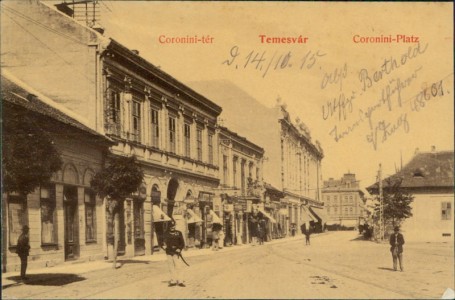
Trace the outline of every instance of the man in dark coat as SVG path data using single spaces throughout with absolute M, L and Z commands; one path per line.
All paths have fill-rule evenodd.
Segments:
M 22 229 L 22 234 L 18 237 L 16 252 L 20 258 L 21 262 L 21 279 L 23 280 L 27 279 L 26 275 L 27 263 L 30 248 L 29 241 L 29 227 L 25 224 Z
M 394 234 L 391 235 L 389 241 L 391 246 L 390 250 L 392 254 L 393 260 L 393 267 L 396 272 L 397 270 L 397 260 L 399 261 L 400 269 L 403 273 L 404 269 L 403 264 L 403 244 L 405 243 L 403 235 L 399 232 L 399 228 L 397 225 L 394 229 Z
M 164 240 L 168 266 L 171 278 L 168 286 L 177 286 L 185 287 L 184 281 L 181 274 L 181 270 L 183 266 L 183 262 L 180 256 L 181 251 L 185 246 L 183 235 L 180 231 L 176 230 L 175 221 L 172 221 L 170 225 L 169 230 L 166 234 Z

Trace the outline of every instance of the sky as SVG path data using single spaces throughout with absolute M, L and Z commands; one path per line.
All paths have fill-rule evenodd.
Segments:
M 358 3 L 348 2 L 332 3 L 310 2 L 213 2 L 107 1 L 101 0 L 101 22 L 106 34 L 131 49 L 139 50 L 141 56 L 190 87 L 193 81 L 224 80 L 232 82 L 265 106 L 273 107 L 279 98 L 286 104 L 292 120 L 298 117 L 310 128 L 312 139 L 320 141 L 325 156 L 322 162 L 323 179 L 333 178 L 338 179 L 346 172 L 355 173 L 361 185 L 365 187 L 375 182 L 380 163 L 383 176 L 388 176 L 412 158 L 416 148 L 428 152 L 433 145 L 438 150 L 453 150 L 454 141 L 453 54 L 453 3 Z M 168 43 L 172 38 L 191 37 L 206 38 L 207 43 Z M 270 43 L 271 38 L 289 38 L 290 43 Z M 395 39 L 384 43 L 385 38 Z

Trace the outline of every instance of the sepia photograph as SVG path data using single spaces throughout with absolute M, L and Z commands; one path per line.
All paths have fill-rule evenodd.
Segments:
M 454 206 L 454 7 L 452 2 L 266 1 L 5 0 L 0 3 L 1 136 L 2 248 L 2 299 L 455 299 Z

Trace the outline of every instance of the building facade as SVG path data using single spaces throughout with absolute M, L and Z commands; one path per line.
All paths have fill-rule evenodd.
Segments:
M 27 196 L 20 193 L 2 194 L 3 207 L 2 226 L 2 267 L 3 271 L 20 271 L 20 260 L 15 251 L 18 238 L 24 225 L 28 225 L 30 229 L 30 249 L 29 268 L 52 266 L 62 262 L 80 259 L 85 260 L 102 259 L 106 245 L 104 237 L 105 214 L 103 210 L 103 200 L 96 196 L 90 185 L 91 178 L 103 165 L 105 152 L 113 142 L 61 111 L 56 103 L 32 90 L 6 71 L 2 71 L 1 84 L 3 115 L 10 118 L 16 115 L 23 115 L 32 120 L 48 133 L 61 157 L 63 164 L 61 170 L 53 175 L 50 184 L 39 187 Z M 7 129 L 2 135 L 8 135 Z
M 213 206 L 212 202 L 214 191 L 219 185 L 216 121 L 222 108 L 194 91 L 142 58 L 137 51 L 128 49 L 119 43 L 82 24 L 78 23 L 64 10 L 60 11 L 51 5 L 36 1 L 12 1 L 4 5 L 2 12 L 2 24 L 5 35 L 2 39 L 6 55 L 2 55 L 2 65 L 26 83 L 76 114 L 93 130 L 111 138 L 116 144 L 110 148 L 111 155 L 136 156 L 145 174 L 145 178 L 140 190 L 125 201 L 121 218 L 121 229 L 120 253 L 130 256 L 152 253 L 161 240 L 166 221 L 171 217 L 176 220 L 178 228 L 185 233 L 185 239 L 192 235 L 200 243 L 206 240 L 205 230 L 189 228 L 188 221 L 200 224 L 199 218 L 204 219 L 204 208 Z
M 252 212 L 253 204 L 258 204 L 263 196 L 262 166 L 263 162 L 264 150 L 243 137 L 225 127 L 220 126 L 218 133 L 219 140 L 220 176 L 219 194 L 222 201 L 219 211 L 216 211 L 223 220 L 225 239 L 226 245 L 245 244 L 250 242 L 251 238 L 251 231 L 248 224 L 249 216 Z
M 284 198 L 280 201 L 279 218 L 282 235 L 288 235 L 291 231 L 291 224 L 297 228 L 307 220 L 305 206 L 308 211 L 310 205 L 322 207 L 321 191 L 322 185 L 321 161 L 324 155 L 322 149 L 317 141 L 312 140 L 308 127 L 299 119 L 292 121 L 284 103 L 279 100 L 273 108 L 268 108 L 230 82 L 222 81 L 209 81 L 191 83 L 193 88 L 203 93 L 215 102 L 223 107 L 223 111 L 220 117 L 220 122 L 254 143 L 263 147 L 265 151 L 263 169 L 263 180 L 272 187 L 284 192 Z
M 347 173 L 339 180 L 331 178 L 327 181 L 324 181 L 322 192 L 322 196 L 329 219 L 328 225 L 332 225 L 336 224 L 340 226 L 351 228 L 358 228 L 359 224 L 363 224 L 363 219 L 365 216 L 365 204 L 364 193 L 360 188 L 359 183 L 356 179 L 355 174 Z
M 404 221 L 401 225 L 401 229 L 407 241 L 432 242 L 448 242 L 453 243 L 454 239 L 454 151 L 436 151 L 436 147 L 432 147 L 431 151 L 425 152 L 416 150 L 415 154 L 411 160 L 399 171 L 390 177 L 383 180 L 383 189 L 387 190 L 389 178 L 393 183 L 396 180 L 401 181 L 400 188 L 414 196 L 413 202 L 411 204 L 411 210 L 412 216 Z M 379 184 L 375 183 L 366 189 L 373 195 L 378 195 L 379 191 Z

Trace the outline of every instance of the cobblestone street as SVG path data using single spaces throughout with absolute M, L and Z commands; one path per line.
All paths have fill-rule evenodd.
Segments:
M 388 246 L 358 239 L 357 232 L 332 232 L 313 236 L 311 246 L 305 246 L 304 240 L 300 237 L 274 241 L 263 246 L 242 246 L 225 248 L 217 253 L 206 249 L 186 251 L 187 260 L 191 266 L 185 269 L 187 287 L 167 287 L 168 274 L 165 261 L 157 261 L 158 255 L 141 257 L 123 261 L 123 266 L 115 271 L 106 263 L 97 262 L 67 265 L 64 269 L 54 273 L 52 268 L 38 270 L 30 274 L 31 278 L 42 275 L 42 280 L 32 280 L 27 284 L 15 284 L 3 287 L 3 298 L 87 298 L 91 299 L 114 298 L 310 298 L 374 298 L 378 299 L 417 298 L 425 299 L 441 297 L 447 288 L 454 288 L 454 258 L 453 245 L 444 243 L 405 244 L 405 272 L 394 272 Z M 12 274 L 4 274 L 3 279 L 11 278 Z

